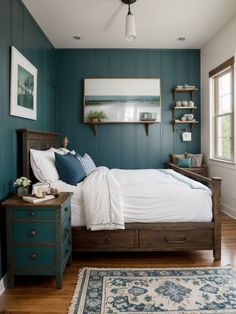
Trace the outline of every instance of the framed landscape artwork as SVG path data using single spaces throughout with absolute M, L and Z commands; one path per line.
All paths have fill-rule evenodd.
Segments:
M 104 123 L 138 123 L 146 121 L 157 122 L 161 122 L 161 103 L 160 82 L 160 78 L 152 78 L 150 79 L 146 78 L 136 79 L 132 78 L 128 79 L 124 78 L 86 78 L 84 81 L 84 123 L 90 123 L 89 117 L 90 113 L 97 112 L 103 112 L 107 118 L 101 121 Z
M 16 48 L 12 46 L 11 49 L 11 83 L 10 106 L 10 115 L 36 120 L 37 118 L 37 68 L 32 65 Z

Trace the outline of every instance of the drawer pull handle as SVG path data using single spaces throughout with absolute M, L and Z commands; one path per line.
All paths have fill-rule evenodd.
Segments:
M 179 244 L 186 243 L 184 242 L 188 239 L 185 237 L 181 240 L 174 240 L 166 238 L 165 239 L 168 243 L 173 244 Z
M 111 239 L 109 238 L 110 237 L 106 238 L 102 241 L 96 241 L 96 244 L 101 245 L 106 244 L 110 244 L 111 243 Z
M 33 211 L 31 211 L 30 214 L 30 216 L 34 217 L 35 216 L 35 212 Z
M 36 260 L 38 256 L 37 255 L 36 253 L 32 253 L 31 258 L 32 260 Z
M 35 235 L 36 237 L 36 231 L 37 230 L 33 229 L 30 231 L 30 235 L 34 237 Z

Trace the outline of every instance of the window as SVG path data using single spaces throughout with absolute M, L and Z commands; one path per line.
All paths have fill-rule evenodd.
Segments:
M 212 94 L 211 104 L 212 104 L 212 148 L 212 157 L 224 161 L 234 161 L 234 78 L 234 73 L 233 69 L 234 65 L 234 58 L 231 58 L 221 65 L 214 70 L 213 70 L 208 74 L 211 78 Z

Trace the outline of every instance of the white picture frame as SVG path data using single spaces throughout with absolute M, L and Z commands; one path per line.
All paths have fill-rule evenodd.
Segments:
M 10 115 L 24 118 L 28 119 L 37 120 L 37 68 L 31 63 L 13 46 L 11 48 L 11 73 L 10 96 Z

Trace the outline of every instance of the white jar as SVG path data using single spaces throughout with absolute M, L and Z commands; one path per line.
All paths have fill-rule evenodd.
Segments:
M 190 107 L 194 107 L 194 102 L 192 101 L 188 101 L 188 106 Z
M 176 101 L 176 105 L 175 103 L 176 107 L 181 107 L 181 101 Z

